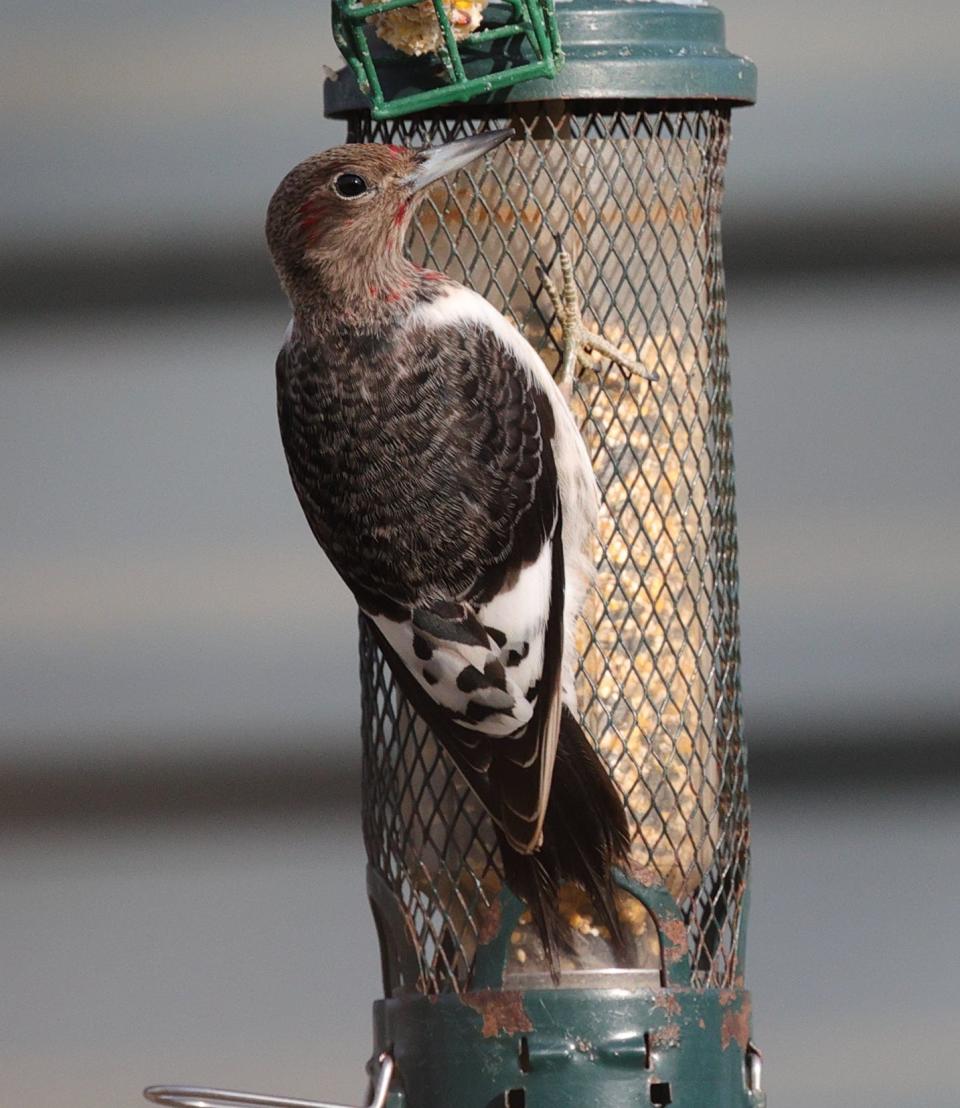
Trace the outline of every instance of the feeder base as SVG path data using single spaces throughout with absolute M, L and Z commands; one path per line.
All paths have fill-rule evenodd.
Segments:
M 758 1087 L 758 1054 L 750 1042 L 750 996 L 745 990 L 642 989 L 638 990 L 560 989 L 519 991 L 487 989 L 472 993 L 401 997 L 378 1001 L 374 1006 L 374 1059 L 388 1050 L 396 1062 L 395 1083 L 388 1104 L 394 1108 L 636 1108 L 643 1105 L 676 1105 L 683 1108 L 762 1108 L 767 1101 Z

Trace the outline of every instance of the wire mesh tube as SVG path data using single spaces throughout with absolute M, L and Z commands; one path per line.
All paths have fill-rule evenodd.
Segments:
M 727 111 L 608 111 L 595 101 L 536 104 L 377 123 L 364 113 L 351 118 L 349 140 L 421 145 L 445 141 L 491 127 L 514 126 L 519 140 L 498 148 L 486 162 L 438 185 L 415 219 L 410 246 L 414 261 L 436 267 L 478 291 L 516 323 L 552 369 L 559 363 L 559 333 L 536 269 L 555 270 L 555 233 L 573 257 L 586 322 L 660 375 L 657 384 L 631 379 L 601 360 L 576 383 L 572 403 L 593 460 L 603 500 L 596 554 L 599 575 L 580 627 L 578 693 L 583 722 L 624 796 L 631 822 L 633 875 L 663 885 L 681 906 L 696 987 L 728 986 L 740 981 L 737 953 L 748 857 L 748 816 L 740 722 L 736 541 L 724 292 L 719 227 L 729 116 Z M 372 639 L 361 626 L 364 764 L 364 832 L 371 868 L 398 906 L 393 920 L 377 912 L 388 994 L 470 989 L 478 949 L 499 926 L 503 875 L 490 821 L 396 687 Z M 564 975 L 608 972 L 615 963 L 585 894 L 569 886 L 560 891 L 563 910 L 578 935 L 576 956 L 561 963 Z M 548 984 L 539 943 L 525 914 L 510 934 L 507 981 Z M 656 930 L 643 905 L 624 893 L 620 911 L 636 938 L 636 969 L 653 971 L 660 962 Z M 386 938 L 391 927 L 404 930 L 403 942 L 416 951 L 415 966 L 399 965 Z

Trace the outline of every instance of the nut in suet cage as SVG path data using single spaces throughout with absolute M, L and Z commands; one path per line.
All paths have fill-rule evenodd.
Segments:
M 553 0 L 333 0 L 333 32 L 361 92 L 369 99 L 371 113 L 375 119 L 395 118 L 413 112 L 468 100 L 479 95 L 505 90 L 522 81 L 553 77 L 563 60 Z
M 421 0 L 405 7 L 389 9 L 367 17 L 368 22 L 379 38 L 401 53 L 416 57 L 429 53 L 440 54 L 446 47 L 445 35 L 446 29 L 442 24 L 433 0 Z M 455 41 L 459 43 L 479 29 L 489 0 L 443 0 L 442 7 Z

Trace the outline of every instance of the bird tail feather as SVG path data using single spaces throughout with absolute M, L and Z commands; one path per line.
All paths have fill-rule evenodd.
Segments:
M 607 770 L 567 706 L 562 707 L 559 738 L 551 791 L 543 827 L 543 846 L 533 854 L 519 853 L 497 829 L 506 878 L 513 891 L 527 902 L 555 982 L 559 981 L 559 955 L 573 953 L 573 930 L 560 913 L 557 896 L 560 885 L 572 881 L 587 893 L 609 935 L 617 961 L 624 962 L 629 958 L 628 944 L 617 912 L 612 867 L 626 858 L 629 836 L 623 802 Z

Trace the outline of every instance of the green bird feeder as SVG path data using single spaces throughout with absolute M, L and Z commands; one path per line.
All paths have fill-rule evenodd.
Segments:
M 426 145 L 511 126 L 516 138 L 452 179 L 438 183 L 413 224 L 410 255 L 479 291 L 519 327 L 552 369 L 559 362 L 559 329 L 537 267 L 556 272 L 557 236 L 572 257 L 586 322 L 659 375 L 651 385 L 599 359 L 576 382 L 572 399 L 602 492 L 596 586 L 581 621 L 578 695 L 582 720 L 622 795 L 633 832 L 629 866 L 618 875 L 620 915 L 634 942 L 629 965 L 617 965 L 587 896 L 575 886 L 560 889 L 560 904 L 576 935 L 576 956 L 562 958 L 559 986 L 552 981 L 527 910 L 507 886 L 490 821 L 400 691 L 366 627 L 361 625 L 363 708 L 363 815 L 370 899 L 380 944 L 385 997 L 374 1006 L 373 1084 L 386 1057 L 393 1069 L 386 1102 L 396 1108 L 620 1108 L 672 1104 L 687 1108 L 742 1108 L 764 1104 L 743 976 L 748 878 L 748 799 L 740 704 L 736 529 L 720 215 L 732 107 L 755 100 L 754 64 L 725 49 L 723 14 L 711 6 L 612 0 L 570 0 L 467 4 L 465 0 L 334 1 L 334 29 L 349 64 L 325 87 L 327 115 L 346 121 L 349 141 Z

